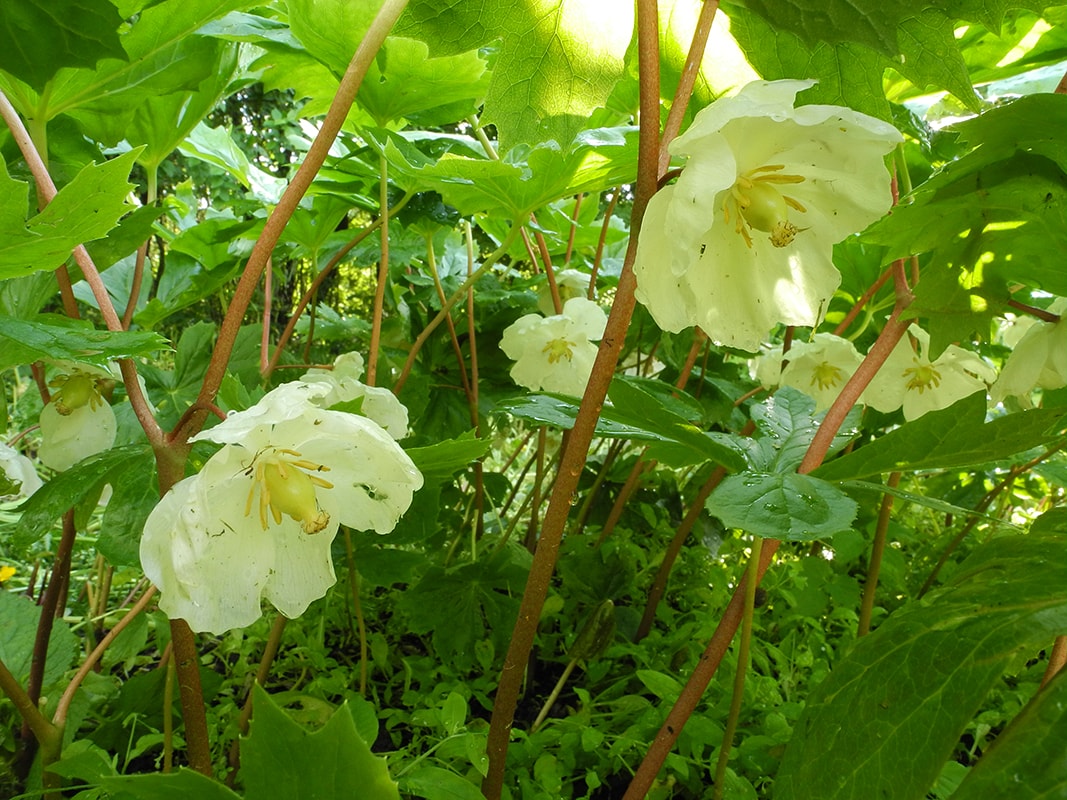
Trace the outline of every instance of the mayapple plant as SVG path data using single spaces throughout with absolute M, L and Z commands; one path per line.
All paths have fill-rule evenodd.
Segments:
M 593 343 L 603 336 L 607 318 L 602 309 L 594 302 L 581 297 L 572 297 L 564 304 L 562 313 L 545 316 L 536 313 L 524 315 L 505 330 L 499 346 L 515 362 L 510 371 L 512 379 L 518 384 L 534 391 L 556 392 L 580 397 L 584 391 L 593 367 L 597 349 Z
M 636 295 L 663 330 L 676 332 L 695 325 L 724 346 L 755 352 L 775 325 L 813 326 L 819 322 L 841 278 L 832 260 L 833 245 L 883 216 L 891 206 L 890 176 L 883 159 L 903 138 L 890 124 L 843 107 L 818 105 L 794 106 L 796 94 L 815 85 L 812 81 L 783 80 L 750 83 L 733 97 L 723 98 L 699 112 L 690 128 L 670 145 L 671 154 L 687 158 L 677 181 L 659 191 L 649 202 L 639 240 L 634 270 L 638 283 Z
M 406 413 L 395 397 L 358 383 L 362 360 L 342 358 L 341 375 L 334 377 L 316 369 L 299 380 L 279 385 L 246 411 L 236 412 L 195 439 L 223 444 L 198 473 L 179 482 L 162 499 L 147 519 L 139 552 L 145 573 L 161 591 L 160 608 L 171 617 L 185 619 L 193 630 L 217 633 L 249 625 L 261 616 L 261 599 L 266 599 L 287 617 L 298 617 L 336 582 L 330 548 L 340 526 L 390 533 L 422 484 L 422 475 L 380 421 L 402 434 L 406 428 Z M 379 401 L 363 405 L 363 414 L 332 410 L 326 406 L 370 396 Z
M 0 719 L 0 797 L 41 787 L 47 800 L 79 789 L 123 797 L 312 795 L 325 797 L 602 800 L 606 797 L 974 798 L 1062 794 L 1062 744 L 1051 735 L 1067 697 L 1067 562 L 1063 557 L 1065 342 L 1067 148 L 1055 125 L 1067 112 L 1062 14 L 1041 4 L 868 4 L 831 0 L 817 19 L 762 0 L 531 4 L 324 0 L 252 4 L 231 0 L 4 0 L 18 26 L 0 24 L 0 339 L 6 448 L 0 445 Z M 310 734 L 271 702 L 272 693 L 330 719 Z M 581 652 L 589 616 L 600 620 L 595 652 Z M 552 679 L 583 666 L 569 691 Z M 1014 315 L 1016 341 L 993 333 Z M 225 760 L 234 786 L 217 784 Z

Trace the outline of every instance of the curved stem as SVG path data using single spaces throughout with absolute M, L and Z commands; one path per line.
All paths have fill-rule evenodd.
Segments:
M 137 602 L 112 628 L 103 638 L 86 659 L 75 674 L 66 688 L 57 705 L 53 720 L 58 727 L 65 724 L 70 705 L 77 690 L 110 645 L 127 626 L 141 613 L 158 591 L 155 586 L 149 586 Z
M 399 395 L 413 367 L 417 355 L 432 333 L 450 313 L 451 309 L 461 300 L 465 299 L 468 291 L 500 258 L 504 256 L 522 229 L 521 225 L 513 224 L 500 246 L 490 254 L 478 269 L 468 276 L 467 280 L 449 297 L 438 313 L 417 337 L 410 351 L 393 390 L 394 394 Z
M 630 241 L 606 328 L 575 422 L 563 451 L 558 475 L 545 517 L 494 701 L 487 746 L 489 767 L 481 789 L 488 800 L 498 800 L 502 791 L 510 733 L 526 666 L 536 633 L 537 626 L 558 556 L 564 527 L 571 508 L 571 500 L 583 470 L 597 420 L 619 357 L 635 304 L 634 292 L 636 285 L 633 268 L 640 225 L 647 203 L 656 190 L 659 147 L 659 77 L 658 10 L 656 0 L 638 0 L 637 18 L 641 108 L 637 183 L 632 215 Z
M 345 120 L 362 80 L 386 37 L 407 4 L 407 0 L 384 0 L 380 10 L 357 49 L 342 79 L 326 116 L 304 160 L 269 217 L 250 255 L 219 330 L 217 340 L 197 399 L 201 409 L 192 415 L 181 429 L 174 432 L 176 441 L 184 441 L 199 432 L 206 415 L 205 407 L 213 401 L 220 387 L 245 314 L 252 300 L 268 259 L 288 222 L 325 160 L 331 147 Z
M 864 636 L 869 632 L 875 597 L 894 499 L 893 495 L 886 493 L 881 502 L 862 598 L 857 633 L 857 637 Z M 896 488 L 899 484 L 902 475 L 901 471 L 894 471 L 888 476 L 887 483 L 888 488 Z
M 730 754 L 740 715 L 749 660 L 755 602 L 755 593 L 758 582 L 759 554 L 762 542 L 761 537 L 754 537 L 752 550 L 745 576 L 745 587 L 741 637 L 738 644 L 737 663 L 730 709 L 717 762 L 714 783 L 714 800 L 722 800 L 725 792 L 725 778 Z

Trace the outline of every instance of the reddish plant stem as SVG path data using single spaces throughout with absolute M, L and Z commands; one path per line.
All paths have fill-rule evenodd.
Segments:
M 584 193 L 579 193 L 575 198 L 575 204 L 572 216 L 567 245 L 565 250 L 564 263 L 566 266 L 571 261 L 576 233 L 578 225 L 579 212 L 583 201 Z
M 472 424 L 477 425 L 477 416 L 471 384 L 466 367 L 454 322 L 450 313 L 445 318 L 445 322 L 456 359 L 462 388 L 467 398 L 472 415 Z M 442 305 L 446 303 L 447 299 L 439 276 L 431 233 L 425 236 L 427 247 L 427 264 L 434 282 L 436 292 Z
M 149 241 L 147 240 L 138 247 L 136 254 L 134 271 L 129 298 L 121 319 L 123 329 L 128 330 L 135 312 L 141 289 L 143 283 L 144 269 Z
M 656 0 L 638 0 L 637 12 L 638 46 L 641 103 L 638 172 L 631 226 L 631 236 L 616 294 L 593 369 L 574 424 L 563 451 L 558 475 L 541 529 L 541 533 L 494 701 L 487 746 L 489 765 L 481 790 L 488 800 L 499 800 L 502 792 L 510 733 L 526 666 L 536 633 L 537 626 L 558 556 L 563 531 L 600 412 L 623 345 L 634 306 L 635 277 L 632 269 L 640 224 L 646 205 L 656 189 L 659 142 L 658 110 L 659 100 L 658 10 Z
M 301 297 L 279 339 L 268 365 L 264 378 L 269 378 L 270 374 L 278 367 L 279 360 L 294 332 L 299 319 L 325 280 L 349 252 L 382 224 L 380 218 L 362 230 L 341 248 L 315 277 L 307 290 Z M 412 195 L 407 195 L 389 212 L 394 214 L 407 203 Z
M 607 234 L 610 229 L 610 224 L 620 193 L 620 187 L 616 187 L 612 192 L 604 217 L 594 258 L 587 298 L 591 300 L 595 299 L 596 285 L 597 276 L 599 271 L 606 242 Z
M 884 270 L 876 280 L 863 294 L 856 302 L 843 319 L 835 328 L 833 334 L 840 336 L 844 333 L 866 305 L 885 284 L 892 275 L 893 268 L 891 264 Z
M 670 159 L 668 146 L 680 131 L 689 99 L 692 93 L 701 65 L 710 33 L 719 4 L 719 0 L 705 0 L 699 16 L 687 56 L 664 128 L 662 136 L 662 148 L 659 155 L 658 168 L 659 175 L 665 175 Z
M 1007 302 L 1009 306 L 1033 316 L 1046 322 L 1054 323 L 1058 323 L 1061 319 L 1060 315 L 1021 302 L 1010 298 Z
M 268 355 L 270 339 L 273 284 L 273 264 L 272 257 L 268 257 L 264 272 L 263 307 L 261 334 L 260 361 L 260 373 L 264 374 L 268 368 Z
M 474 287 L 472 281 L 468 287 L 467 302 L 468 344 L 471 369 L 471 386 L 470 397 L 472 421 L 476 437 L 480 438 L 482 433 L 480 422 L 479 374 L 474 295 Z M 484 532 L 484 514 L 485 496 L 483 459 L 479 458 L 474 464 L 475 482 L 475 538 L 480 540 Z M 475 257 L 473 237 L 469 222 L 464 221 L 465 242 L 467 253 L 467 273 L 469 281 L 473 274 Z
M 170 624 L 176 672 L 179 689 L 179 697 L 182 709 L 188 760 L 190 768 L 206 776 L 212 776 L 210 745 L 199 670 L 199 658 L 194 634 L 185 619 L 171 618 Z
M 1049 448 L 1046 452 L 1024 464 L 1014 466 L 1010 469 L 1008 474 L 990 490 L 986 494 L 976 505 L 975 510 L 980 514 L 985 512 L 1000 494 L 1013 485 L 1018 476 L 1032 468 L 1063 448 L 1065 445 L 1061 443 Z M 923 597 L 933 586 L 941 570 L 950 556 L 979 522 L 980 516 L 971 516 L 941 554 L 935 566 L 917 594 L 918 599 Z
M 562 314 L 562 303 L 554 270 L 546 241 L 542 233 L 535 231 L 534 236 L 543 265 L 545 270 L 554 308 L 556 314 Z
M 730 602 L 699 661 L 634 776 L 622 800 L 638 800 L 645 797 L 684 725 L 695 709 L 728 648 L 743 614 L 745 583 L 744 579 L 735 590 Z M 900 316 L 913 297 L 906 284 L 903 271 L 903 259 L 895 263 L 894 276 L 898 302 L 885 326 L 866 357 L 828 411 L 797 470 L 801 474 L 809 473 L 821 465 L 847 415 L 878 370 L 906 332 L 909 323 L 900 321 Z M 758 575 L 760 580 L 780 544 L 779 540 L 765 539 L 762 547 Z
M 384 296 L 389 274 L 389 236 L 388 227 L 389 219 L 388 196 L 388 163 L 383 152 L 380 158 L 380 189 L 379 202 L 381 223 L 380 228 L 380 257 L 376 288 L 374 298 L 370 341 L 368 351 L 366 375 L 366 384 L 373 387 L 376 383 L 382 324 L 384 313 Z
M 342 79 L 326 116 L 305 158 L 269 217 L 252 250 L 220 327 L 217 339 L 198 398 L 199 407 L 172 436 L 176 443 L 183 443 L 200 430 L 206 417 L 206 408 L 214 399 L 221 385 L 239 330 L 267 262 L 286 225 L 320 169 L 346 117 L 365 74 L 384 40 L 407 4 L 407 0 L 386 0 L 357 49 Z
M 880 571 L 894 499 L 892 494 L 886 493 L 882 499 L 869 561 L 859 617 L 857 637 L 862 637 L 869 632 Z M 896 488 L 899 484 L 902 475 L 901 471 L 894 471 L 888 476 L 887 483 L 888 488 Z
M 156 587 L 150 585 L 137 602 L 108 632 L 97 645 L 80 667 L 65 689 L 59 701 L 52 721 L 58 726 L 65 725 L 70 705 L 78 688 L 102 657 L 105 651 L 118 636 L 147 606 L 157 592 Z

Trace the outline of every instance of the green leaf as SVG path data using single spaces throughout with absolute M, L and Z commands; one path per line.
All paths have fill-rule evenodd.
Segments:
M 695 400 L 688 404 L 654 387 L 664 387 L 660 382 L 620 377 L 613 380 L 609 392 L 612 408 L 603 411 L 612 420 L 642 431 L 644 440 L 651 442 L 648 455 L 673 467 L 688 466 L 713 461 L 723 465 L 732 472 L 745 468 L 745 461 L 734 442 L 723 436 L 721 442 L 713 437 L 718 435 L 704 432 L 691 421 L 703 415 Z M 678 410 L 689 411 L 687 416 L 679 415 Z M 685 394 L 676 390 L 676 394 L 680 397 Z
M 359 90 L 356 101 L 375 121 L 378 126 L 384 127 L 390 122 L 407 119 L 425 126 L 440 125 L 464 119 L 476 113 L 488 87 L 490 74 L 485 60 L 477 50 L 448 57 L 430 58 L 428 46 L 420 40 L 388 37 Z
M 489 84 L 482 121 L 497 127 L 502 150 L 509 150 L 513 145 L 553 140 L 566 147 L 587 125 L 594 110 L 606 105 L 610 93 L 623 74 L 625 54 L 633 32 L 633 5 L 625 3 L 613 6 L 609 14 L 596 4 L 547 0 L 518 4 L 502 0 L 413 0 L 393 33 L 418 38 L 429 44 L 434 54 L 450 55 L 480 48 L 499 40 L 499 49 Z
M 447 153 L 434 163 L 394 136 L 386 138 L 383 147 L 397 182 L 409 191 L 435 191 L 463 214 L 494 213 L 512 220 L 524 219 L 527 214 L 557 199 L 585 192 L 594 193 L 634 179 L 637 154 L 637 129 L 632 127 L 586 129 L 564 150 L 554 142 L 540 144 L 531 149 L 523 147 L 505 154 L 504 159 L 473 158 Z
M 982 518 L 996 525 L 1013 528 L 1017 531 L 1022 530 L 995 516 L 980 513 L 975 510 L 952 504 L 937 498 L 911 492 L 883 484 L 856 480 L 845 481 L 840 484 L 843 489 L 854 489 L 866 492 L 873 492 L 881 494 L 888 494 L 911 503 L 935 510 L 941 513 L 950 514 L 964 518 L 972 516 Z
M 343 75 L 356 50 L 382 5 L 381 0 L 370 0 L 354 3 L 349 0 L 287 0 L 290 28 L 307 52 L 326 65 L 338 76 Z
M 450 771 L 438 767 L 423 766 L 406 775 L 401 779 L 400 784 L 405 793 L 426 800 L 483 800 L 484 796 L 478 786 Z
M 950 800 L 1041 800 L 1067 797 L 1067 761 L 1064 754 L 1062 733 L 1067 727 L 1067 673 L 1061 670 L 1027 705 L 997 737 L 992 747 L 984 753 L 952 796 Z
M 116 480 L 115 476 L 124 472 L 128 466 L 130 459 L 143 459 L 149 445 L 141 443 L 122 446 L 93 455 L 79 462 L 69 469 L 56 475 L 18 507 L 21 517 L 15 527 L 15 541 L 22 547 L 36 541 L 48 533 L 54 522 L 68 510 L 87 498 L 98 496 L 103 484 Z
M 858 479 L 893 471 L 957 468 L 990 463 L 1029 449 L 1050 443 L 1064 435 L 1063 411 L 1036 409 L 1000 416 L 985 425 L 986 403 L 984 393 L 975 393 L 942 410 L 929 413 L 815 470 L 812 474 L 827 480 Z
M 385 760 L 372 754 L 367 744 L 360 738 L 346 703 L 337 709 L 321 729 L 309 733 L 275 705 L 269 694 L 257 685 L 254 689 L 254 708 L 250 734 L 241 744 L 242 775 L 246 788 L 245 800 L 270 800 L 281 797 L 296 800 L 349 797 L 364 800 L 400 800 L 397 785 L 389 776 Z
M 120 43 L 117 30 L 123 21 L 110 0 L 5 0 L 0 22 L 0 68 L 40 91 L 61 67 L 94 67 L 97 61 L 104 57 L 124 59 L 126 55 Z
M 458 438 L 439 442 L 429 446 L 407 449 L 406 453 L 424 475 L 443 477 L 447 477 L 464 468 L 487 453 L 491 443 L 487 440 L 478 438 L 473 430 Z
M 133 186 L 127 180 L 138 151 L 134 150 L 100 165 L 91 164 L 82 169 L 70 184 L 62 188 L 44 210 L 27 220 L 28 206 L 27 188 L 25 183 L 11 179 L 0 159 L 0 279 L 22 276 L 38 270 L 54 270 L 67 259 L 75 246 L 105 236 L 131 208 L 125 201 Z
M 115 332 L 94 330 L 84 323 L 52 324 L 0 316 L 0 343 L 2 350 L 0 369 L 41 360 L 66 360 L 102 366 L 116 359 L 152 353 L 167 348 L 167 341 L 157 333 L 121 331 Z
M 825 414 L 815 414 L 815 400 L 791 387 L 784 387 L 763 403 L 752 407 L 751 413 L 752 419 L 762 436 L 757 438 L 754 446 L 741 440 L 748 450 L 747 454 L 751 469 L 756 472 L 791 472 L 800 464 Z M 832 454 L 841 449 L 856 436 L 856 430 L 860 417 L 860 409 L 854 408 L 846 417 L 832 441 L 828 452 Z
M 275 177 L 253 165 L 227 132 L 221 128 L 213 128 L 200 121 L 178 148 L 183 155 L 203 161 L 223 170 L 265 203 L 277 203 L 288 184 L 284 179 Z
M 980 547 L 964 563 L 951 584 L 894 613 L 876 631 L 859 640 L 822 683 L 811 693 L 775 780 L 775 797 L 780 800 L 817 797 L 821 800 L 865 800 L 872 797 L 891 797 L 895 800 L 921 800 L 929 789 L 986 694 L 1020 648 L 1042 646 L 1067 630 L 1067 561 L 1063 537 L 1003 536 Z
M 151 451 L 146 449 L 128 458 L 127 462 L 110 477 L 112 495 L 104 512 L 97 547 L 113 566 L 134 566 L 140 564 L 139 547 L 145 521 L 160 499 L 154 457 Z
M 185 800 L 192 797 L 202 800 L 240 800 L 241 796 L 237 794 L 223 784 L 190 769 L 180 768 L 177 772 L 170 774 L 149 774 L 126 776 L 105 777 L 100 780 L 101 786 L 110 791 L 131 795 L 138 800 Z
M 759 536 L 795 541 L 808 541 L 828 537 L 849 528 L 857 513 L 857 504 L 843 492 L 828 482 L 810 476 L 793 473 L 766 473 L 744 472 L 726 478 L 707 500 L 706 509 L 728 527 L 741 529 Z
M 41 610 L 32 599 L 0 590 L 0 618 L 5 622 L 0 628 L 0 659 L 21 685 L 25 686 L 28 677 L 33 656 L 35 639 Z M 49 641 L 43 684 L 46 688 L 56 683 L 70 667 L 78 651 L 78 640 L 64 621 L 58 619 L 54 624 Z
M 530 556 L 524 549 L 508 547 L 481 561 L 449 569 L 435 566 L 428 569 L 421 579 L 399 596 L 398 605 L 408 620 L 412 632 L 420 634 L 432 633 L 433 646 L 440 658 L 461 671 L 474 667 L 475 644 L 491 638 L 498 653 L 506 650 L 518 611 L 520 597 L 528 575 Z

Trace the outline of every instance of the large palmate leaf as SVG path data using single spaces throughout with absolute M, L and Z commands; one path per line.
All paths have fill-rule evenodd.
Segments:
M 929 413 L 850 453 L 820 467 L 812 474 L 828 480 L 844 480 L 862 478 L 890 471 L 958 468 L 990 463 L 1029 449 L 1050 443 L 1063 436 L 1063 411 L 1036 409 L 999 417 L 984 424 L 986 405 L 983 393 L 975 393 L 942 410 Z
M 123 20 L 109 0 L 5 0 L 0 18 L 0 68 L 40 91 L 61 67 L 82 67 L 93 68 L 98 60 L 105 57 L 124 59 L 126 54 L 121 46 L 117 30 Z
M 504 151 L 516 144 L 553 140 L 565 147 L 587 126 L 593 110 L 604 105 L 623 72 L 623 60 L 633 32 L 633 5 L 628 3 L 610 4 L 536 0 L 519 4 L 501 0 L 413 0 L 395 30 L 396 34 L 418 38 L 430 45 L 432 55 L 452 55 L 500 42 L 485 100 L 483 122 L 495 124 Z M 345 0 L 329 0 L 342 5 Z
M 32 321 L 0 316 L 0 369 L 41 360 L 64 360 L 103 366 L 116 359 L 155 352 L 168 346 L 166 340 L 157 333 L 143 331 L 125 331 L 115 332 L 95 330 L 85 323 L 56 318 L 54 324 L 42 321 Z
M 29 200 L 26 184 L 12 179 L 8 174 L 4 162 L 0 159 L 0 279 L 24 276 L 39 270 L 54 270 L 64 262 L 77 245 L 105 236 L 131 208 L 125 201 L 132 186 L 128 180 L 131 168 L 138 151 L 132 151 L 99 165 L 89 164 L 67 186 L 63 187 L 41 212 L 27 219 Z
M 1004 536 L 980 547 L 963 565 L 950 585 L 895 613 L 873 633 L 859 640 L 808 700 L 775 780 L 775 799 L 865 800 L 872 797 L 917 800 L 924 797 L 985 695 L 1021 647 L 1041 647 L 1067 631 L 1067 561 L 1063 536 Z

